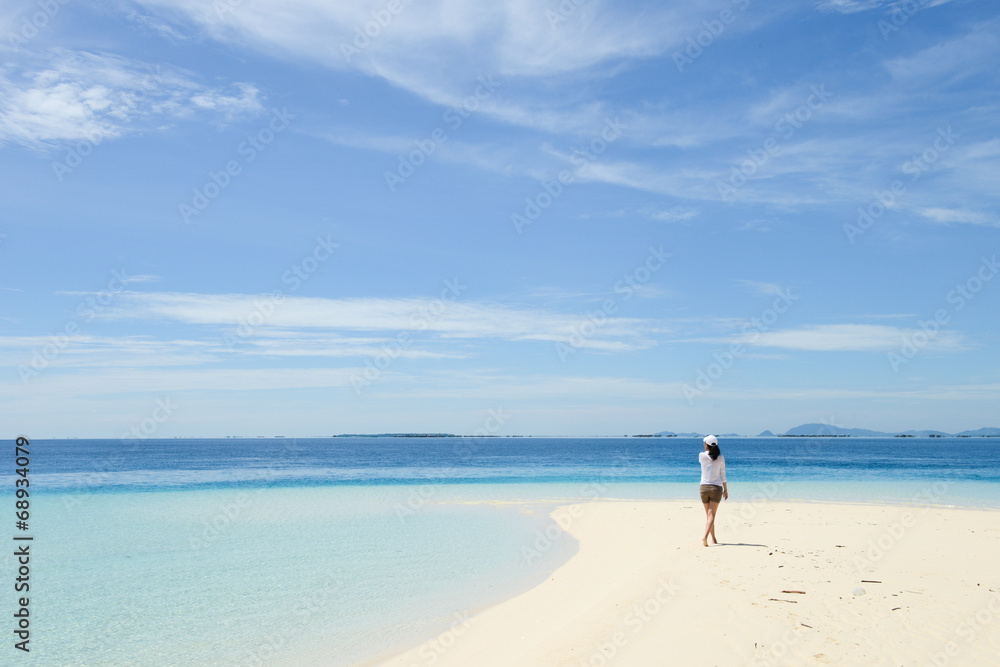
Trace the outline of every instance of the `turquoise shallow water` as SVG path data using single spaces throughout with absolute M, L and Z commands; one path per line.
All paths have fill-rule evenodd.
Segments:
M 349 665 L 410 644 L 489 603 L 504 599 L 539 582 L 574 552 L 575 540 L 562 533 L 537 558 L 525 556 L 524 548 L 536 549 L 553 503 L 596 498 L 692 499 L 697 485 L 673 483 L 597 483 L 352 486 L 204 489 L 171 491 L 44 495 L 36 499 L 32 569 L 33 651 L 18 663 L 45 665 L 300 665 L 303 656 L 337 649 L 324 664 Z M 953 505 L 996 506 L 996 498 L 986 498 L 975 484 L 912 482 L 880 484 L 733 482 L 732 498 L 755 502 L 790 499 Z M 2 597 L 2 617 L 11 618 L 13 598 Z M 4 573 L 11 573 L 14 559 L 9 555 L 2 561 Z
M 729 481 L 730 500 L 736 502 L 791 501 L 886 504 L 1000 509 L 1000 484 L 942 479 L 868 481 L 830 481 L 774 479 L 734 479 L 730 474 Z M 699 498 L 697 479 L 693 482 L 623 482 L 610 475 L 603 478 L 599 476 L 589 481 L 565 482 L 482 484 L 436 484 L 416 486 L 438 502 L 461 502 L 473 500 L 531 500 L 548 503 L 583 502 L 596 499 L 690 500 Z
M 406 645 L 486 603 L 497 601 L 531 586 L 572 553 L 576 543 L 568 536 L 528 564 L 520 548 L 533 542 L 547 512 L 533 514 L 485 505 L 419 505 L 405 488 L 350 487 L 107 493 L 73 498 L 57 495 L 38 498 L 34 505 L 31 654 L 18 657 L 18 664 L 71 665 L 241 665 L 298 664 L 301 655 L 336 646 L 336 654 L 323 664 L 350 665 L 392 647 Z M 0 599 L 3 618 L 12 618 L 13 598 L 9 594 Z M 13 564 L 8 557 L 2 571 L 9 573 Z
M 334 438 L 317 440 L 40 441 L 32 444 L 32 653 L 17 656 L 18 665 L 302 665 L 305 656 L 324 655 L 316 664 L 351 665 L 418 641 L 482 607 L 531 587 L 574 553 L 575 540 L 552 527 L 547 515 L 553 504 L 599 498 L 696 500 L 698 442 L 619 439 Z M 802 500 L 1000 508 L 1000 448 L 992 440 L 874 441 L 843 439 L 752 439 L 724 443 L 732 501 Z M 9 589 L 16 563 L 9 548 L 0 556 L 1 590 Z M 13 476 L 0 479 L 0 503 L 12 503 Z M 0 595 L 0 617 L 12 619 L 15 595 Z

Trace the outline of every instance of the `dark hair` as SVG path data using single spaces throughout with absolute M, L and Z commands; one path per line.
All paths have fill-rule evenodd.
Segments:
M 713 461 L 717 459 L 721 453 L 718 444 L 708 444 L 708 453 L 710 457 Z

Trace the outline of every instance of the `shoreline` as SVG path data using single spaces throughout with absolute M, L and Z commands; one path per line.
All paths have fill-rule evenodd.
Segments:
M 437 494 L 439 498 L 423 500 L 425 505 L 481 505 L 510 506 L 539 505 L 558 506 L 594 502 L 679 502 L 697 498 L 691 491 L 691 482 L 635 481 L 594 483 L 583 480 L 558 482 L 516 481 L 446 481 L 432 479 L 403 483 L 316 483 L 253 485 L 244 483 L 137 487 L 125 484 L 88 490 L 81 494 L 78 486 L 71 486 L 39 489 L 38 496 L 56 497 L 80 495 L 155 494 L 198 492 L 256 493 L 265 490 L 320 490 L 324 489 L 379 492 L 388 489 L 407 489 L 433 487 L 455 493 Z M 927 488 L 927 484 L 918 480 L 891 480 L 880 482 L 869 480 L 858 482 L 830 481 L 787 482 L 779 480 L 746 480 L 740 485 L 758 490 L 779 484 L 785 489 L 785 493 L 757 492 L 751 494 L 751 503 L 782 502 L 802 504 L 867 505 L 1000 511 L 1000 482 L 947 482 L 950 488 L 983 490 L 993 488 L 997 491 L 977 497 L 932 493 L 933 503 L 911 492 L 913 488 Z M 622 490 L 624 494 L 595 496 L 579 493 L 580 487 L 599 486 L 611 490 Z M 868 497 L 846 497 L 860 488 L 879 489 L 885 497 L 882 501 Z M 813 491 L 810 497 L 790 495 L 786 488 L 792 485 Z M 576 489 L 575 493 L 551 493 L 553 486 Z M 528 490 L 543 489 L 545 494 L 529 495 Z M 10 488 L 0 494 L 12 496 Z
M 812 501 L 725 502 L 715 523 L 721 544 L 704 549 L 699 542 L 705 513 L 697 500 L 599 500 L 556 507 L 550 515 L 579 545 L 577 553 L 533 589 L 486 608 L 402 653 L 381 656 L 364 664 L 392 667 L 467 665 L 663 665 L 663 655 L 676 664 L 817 664 L 885 659 L 902 664 L 983 664 L 1000 661 L 1000 580 L 992 557 L 1000 548 L 1000 522 L 993 508 Z

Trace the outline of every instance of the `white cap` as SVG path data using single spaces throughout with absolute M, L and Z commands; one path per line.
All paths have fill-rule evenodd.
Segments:
M 707 435 L 704 439 L 704 444 L 711 445 L 717 445 L 718 443 L 716 436 L 712 435 Z

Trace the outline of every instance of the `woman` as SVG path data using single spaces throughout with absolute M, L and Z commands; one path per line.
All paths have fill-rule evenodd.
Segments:
M 699 453 L 699 461 L 701 465 L 700 495 L 706 511 L 706 525 L 703 540 L 703 546 L 708 547 L 708 538 L 710 534 L 714 544 L 717 544 L 714 525 L 717 510 L 722 498 L 728 499 L 728 492 L 725 471 L 725 460 L 720 451 L 717 439 L 714 435 L 708 435 L 703 439 L 705 451 Z

